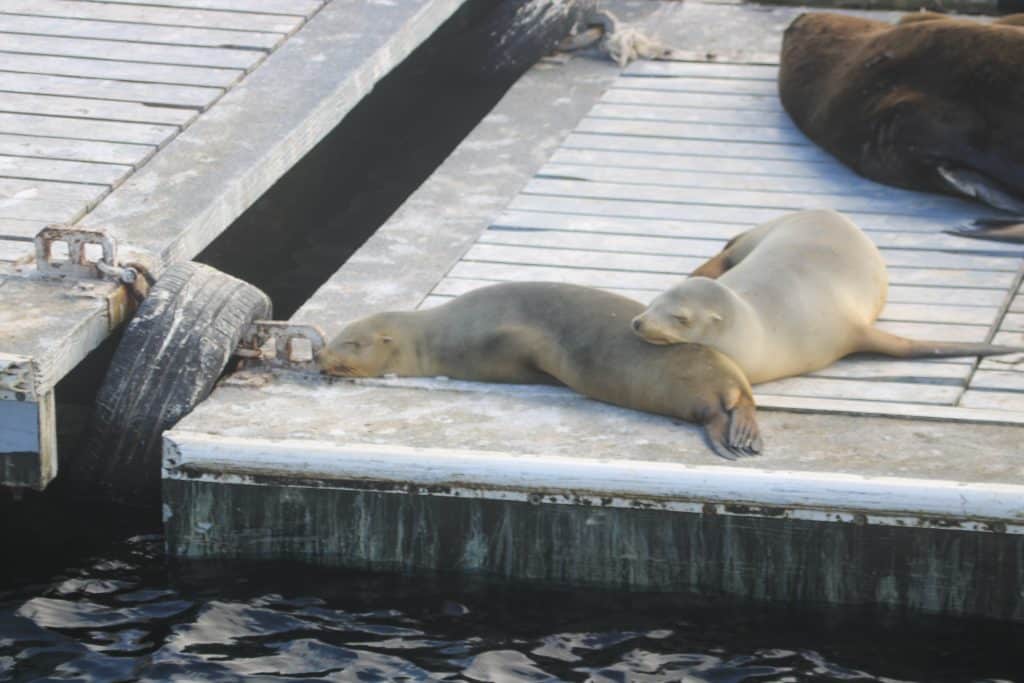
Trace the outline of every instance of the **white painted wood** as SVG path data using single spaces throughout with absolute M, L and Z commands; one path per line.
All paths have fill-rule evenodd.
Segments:
M 193 120 L 198 114 L 197 110 L 153 106 L 127 102 L 17 93 L 0 92 L 0 112 L 30 114 L 89 119 L 184 126 Z
M 778 182 L 796 184 L 813 183 L 818 179 L 828 182 L 834 178 L 833 182 L 845 185 L 847 181 L 867 188 L 873 184 L 850 173 L 832 172 L 833 166 L 824 161 L 794 161 L 774 159 L 715 157 L 713 165 L 714 171 L 708 173 L 709 159 L 707 155 L 696 155 L 624 151 L 562 147 L 555 151 L 550 159 L 552 164 L 585 165 L 613 174 L 620 169 L 646 172 L 665 171 L 712 186 L 715 181 L 723 183 L 742 181 L 746 175 L 760 175 L 778 178 Z
M 73 0 L 4 0 L 2 7 L 3 13 L 65 18 L 88 19 L 119 22 L 205 28 L 211 26 L 229 30 L 271 32 L 287 34 L 297 29 L 302 23 L 302 17 L 262 14 L 247 12 L 233 12 L 168 8 L 156 6 L 150 7 L 97 2 L 77 2 Z
M 227 31 L 215 25 L 201 28 L 147 24 L 127 24 L 123 22 L 97 22 L 97 20 L 0 13 L 0 43 L 4 50 L 15 52 L 35 52 L 41 54 L 70 54 L 74 56 L 86 56 L 81 53 L 62 51 L 72 49 L 88 49 L 88 45 L 100 41 L 121 41 L 114 53 L 121 59 L 140 61 L 152 60 L 168 63 L 196 63 L 209 67 L 246 67 L 245 63 L 222 63 L 223 57 L 212 60 L 166 60 L 174 55 L 190 55 L 193 59 L 202 54 L 212 55 L 234 53 L 241 59 L 246 51 L 250 52 L 247 62 L 252 65 L 253 61 L 262 57 L 264 50 L 271 50 L 285 39 L 285 34 L 250 31 Z M 59 41 L 54 51 L 41 50 L 38 45 L 53 44 L 54 38 L 87 38 L 87 41 Z M 192 50 L 187 48 L 222 48 L 226 45 L 249 49 L 236 49 Z M 158 44 L 183 47 L 160 52 Z M 31 42 L 18 42 L 19 38 L 35 39 Z M 151 59 L 162 53 L 166 58 Z M 136 45 L 124 45 L 123 40 Z
M 724 93 L 731 93 L 747 95 L 777 95 L 777 87 L 775 82 L 762 80 L 744 80 L 721 78 L 697 78 L 689 77 L 667 78 L 620 78 L 616 86 L 623 89 L 636 89 L 715 94 Z
M 175 429 L 166 435 L 164 478 L 188 477 L 202 472 L 217 475 L 227 471 L 293 476 L 333 483 L 374 481 L 410 483 L 420 486 L 458 485 L 482 497 L 513 491 L 531 493 L 538 490 L 585 491 L 629 503 L 629 499 L 654 499 L 663 503 L 700 502 L 744 503 L 774 507 L 875 512 L 891 515 L 932 515 L 1017 521 L 1024 487 L 1007 484 L 987 484 L 950 481 L 761 469 L 750 467 L 698 466 L 638 460 L 611 461 L 548 455 L 514 454 L 491 451 L 465 451 L 357 444 L 339 444 L 310 440 L 270 440 L 215 436 Z
M 509 204 L 509 208 L 518 211 L 535 211 L 609 217 L 662 219 L 678 221 L 725 223 L 736 226 L 749 227 L 782 215 L 792 210 L 819 208 L 829 208 L 824 204 L 812 200 L 821 195 L 808 195 L 808 200 L 804 205 L 787 208 L 777 207 L 771 208 L 742 206 L 691 204 L 582 197 L 569 197 L 554 195 L 537 195 L 524 193 L 516 196 Z M 914 232 L 935 232 L 942 224 L 941 219 L 910 215 L 874 214 L 846 211 L 847 215 L 865 230 L 884 230 Z M 962 243 L 966 238 L 956 238 Z
M 141 145 L 22 135 L 12 135 L 0 133 L 0 155 L 34 157 L 46 159 L 57 159 L 131 165 L 140 165 L 157 149 L 152 145 Z
M 850 379 L 831 379 L 820 377 L 794 377 L 755 386 L 755 400 L 759 391 L 771 395 L 815 398 L 819 397 L 846 400 L 910 402 L 922 404 L 935 404 L 952 406 L 961 393 L 961 386 L 955 385 L 898 382 L 894 381 L 866 381 Z
M 1014 313 L 1006 313 L 1000 325 L 1000 330 L 1007 331 L 1011 331 L 1024 332 L 1024 313 Z
M 274 14 L 281 14 L 297 16 L 309 16 L 323 5 L 323 0 L 102 0 L 107 3 L 160 6 L 199 9 L 207 9 Z
M 273 40 L 259 40 L 269 49 L 285 38 L 279 34 L 260 34 L 240 32 L 201 31 L 212 35 L 207 42 L 214 47 L 204 47 L 202 41 L 187 33 L 202 30 L 173 27 L 160 27 L 108 22 L 87 22 L 27 17 L 0 14 L 0 51 L 12 53 L 48 54 L 58 56 L 104 59 L 114 57 L 119 60 L 140 62 L 240 69 L 250 69 L 267 55 L 265 49 L 244 49 L 240 47 L 221 47 L 245 45 L 235 38 L 266 35 Z M 46 22 L 55 26 L 34 27 L 30 24 Z M 102 36 L 111 39 L 98 39 Z
M 999 371 L 978 369 L 971 378 L 970 390 L 993 390 L 1011 392 L 1024 392 L 1024 371 L 1014 370 Z
M 244 74 L 244 70 L 145 63 L 128 61 L 102 60 L 72 57 L 7 53 L 0 56 L 0 65 L 3 71 L 99 79 L 110 79 L 151 83 L 216 87 L 223 88 L 230 87 Z
M 685 108 L 627 104 L 602 104 L 598 103 L 588 114 L 588 118 L 631 121 L 689 123 L 713 125 L 746 126 L 758 128 L 771 127 L 782 131 L 793 132 L 797 130 L 785 111 L 748 110 L 725 108 Z
M 897 198 L 882 196 L 811 194 L 799 192 L 795 187 L 787 191 L 774 192 L 717 188 L 671 187 L 657 185 L 602 182 L 535 177 L 522 192 L 528 194 L 653 202 L 675 204 L 702 204 L 734 207 L 743 206 L 759 208 L 767 207 L 783 211 L 789 211 L 812 207 L 826 207 L 845 212 L 880 213 L 891 215 L 933 216 L 948 222 L 971 219 L 979 214 L 974 207 L 958 199 L 920 193 L 906 193 Z
M 0 200 L 0 217 L 34 221 L 48 221 L 54 223 L 71 223 L 79 219 L 89 207 L 88 201 L 80 200 L 40 199 L 30 198 L 5 198 Z
M 707 62 L 658 61 L 636 60 L 623 70 L 624 77 L 682 77 L 751 80 L 769 81 L 774 85 L 778 76 L 779 67 L 772 65 L 748 64 L 731 64 Z
M 9 92 L 93 98 L 192 107 L 202 110 L 223 94 L 223 89 L 194 86 L 168 85 L 157 83 L 140 83 L 111 80 L 4 72 L 0 71 L 0 90 Z
M 132 167 L 125 165 L 106 164 L 6 156 L 0 156 L 0 177 L 21 178 L 110 185 L 116 185 L 131 172 Z
M 569 135 L 563 144 L 564 148 L 579 149 L 707 156 L 712 157 L 762 159 L 770 160 L 826 162 L 831 160 L 824 152 L 810 145 L 789 145 L 734 141 L 729 139 L 711 141 L 699 139 L 688 139 L 578 131 Z
M 726 125 L 706 123 L 678 123 L 659 121 L 639 121 L 593 118 L 588 117 L 581 121 L 576 130 L 581 133 L 709 141 L 723 141 L 810 147 L 813 144 L 794 127 L 790 129 L 781 129 L 772 125 L 755 126 L 747 125 Z M 815 156 L 819 157 L 825 153 L 813 147 Z
M 1010 412 L 1016 416 L 1024 414 L 1024 392 L 1009 392 L 969 389 L 964 394 L 958 406 L 970 408 Z
M 561 249 L 569 249 L 613 252 L 617 254 L 643 254 L 709 257 L 719 253 L 726 240 L 688 239 L 682 230 L 679 237 L 624 235 L 552 230 L 538 231 L 489 229 L 480 236 L 481 243 Z M 922 235 L 917 238 L 922 245 L 922 249 L 882 249 L 882 256 L 890 266 L 935 267 L 976 270 L 1017 272 L 1020 258 L 956 253 L 928 250 L 930 236 Z
M 689 109 L 700 108 L 731 109 L 739 111 L 754 111 L 783 112 L 777 93 L 756 95 L 728 93 L 706 93 L 669 92 L 658 90 L 630 89 L 614 87 L 608 90 L 600 100 L 605 103 L 641 105 Z
M 956 406 L 929 405 L 912 403 L 844 400 L 825 397 L 803 397 L 760 394 L 754 391 L 759 409 L 807 413 L 830 413 L 835 414 L 902 418 L 985 424 L 1024 425 L 1024 411 L 1018 412 L 990 408 L 986 406 L 966 406 L 963 402 Z
M 1011 331 L 1001 330 L 994 335 L 992 343 L 999 345 L 1015 346 L 1019 347 L 1024 346 L 1024 333 L 1016 331 Z
M 76 139 L 152 145 L 161 145 L 175 135 L 180 129 L 176 126 L 136 123 L 117 122 L 80 118 L 42 116 L 29 114 L 0 113 L 0 133 L 41 136 Z

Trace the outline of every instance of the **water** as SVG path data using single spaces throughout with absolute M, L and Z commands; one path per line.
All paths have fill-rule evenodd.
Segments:
M 22 583 L 0 590 L 0 681 L 57 680 L 105 681 L 212 680 L 281 680 L 288 678 L 328 681 L 446 680 L 455 681 L 705 681 L 719 683 L 805 681 L 1024 681 L 1024 627 L 1003 624 L 900 617 L 847 609 L 791 610 L 651 594 L 542 590 L 493 582 L 356 574 L 297 566 L 247 565 L 243 567 L 190 565 L 168 570 L 159 535 L 136 536 L 41 583 Z

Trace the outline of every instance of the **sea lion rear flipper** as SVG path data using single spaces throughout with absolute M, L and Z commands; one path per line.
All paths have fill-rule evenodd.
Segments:
M 862 333 L 858 352 L 875 353 L 902 358 L 936 358 L 970 356 L 988 356 L 1024 352 L 1024 347 L 1001 346 L 983 343 L 946 342 L 909 339 L 888 333 L 873 327 L 868 327 Z
M 936 170 L 951 191 L 977 199 L 993 207 L 1018 214 L 1024 214 L 1024 200 L 1016 196 L 1006 189 L 1001 183 L 978 171 L 966 167 L 938 166 Z
M 1024 217 L 1006 219 L 990 218 L 976 219 L 952 229 L 945 230 L 946 233 L 969 238 L 993 240 L 1024 243 Z
M 756 419 L 756 413 L 753 401 L 746 397 L 742 397 L 733 408 L 728 410 L 720 409 L 715 411 L 704 424 L 705 432 L 709 445 L 716 454 L 729 460 L 760 454 L 763 445 Z

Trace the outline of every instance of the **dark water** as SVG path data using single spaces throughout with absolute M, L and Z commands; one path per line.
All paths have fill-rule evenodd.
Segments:
M 985 681 L 1024 680 L 1024 628 L 1003 624 L 915 619 L 845 610 L 786 610 L 659 595 L 529 589 L 493 582 L 416 579 L 318 570 L 299 566 L 229 567 L 187 566 L 167 569 L 159 536 L 138 536 L 43 582 L 0 589 L 0 681 L 43 680 L 121 681 L 134 680 L 229 681 L 295 679 L 339 681 L 443 680 L 462 681 L 705 681 L 723 683 L 746 681 Z

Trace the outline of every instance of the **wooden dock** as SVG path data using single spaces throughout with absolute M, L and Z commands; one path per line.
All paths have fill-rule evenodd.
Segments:
M 120 261 L 141 263 L 158 275 L 167 265 L 194 257 L 336 125 L 384 75 L 421 43 L 462 4 L 462 0 L 415 0 L 393 4 L 355 0 L 6 0 L 0 7 L 0 433 L 0 484 L 41 488 L 56 474 L 53 387 L 120 324 L 127 309 L 122 287 L 108 280 L 74 281 L 40 278 L 34 262 L 33 238 L 45 225 L 60 224 L 106 232 L 117 241 Z
M 1024 471 L 1020 470 L 1024 376 L 1015 360 L 884 361 L 853 358 L 815 374 L 756 387 L 766 454 L 745 462 L 717 460 L 693 426 L 600 404 L 562 389 L 462 383 L 440 379 L 335 381 L 285 372 L 245 371 L 229 379 L 196 411 L 165 435 L 165 516 L 169 551 L 178 557 L 285 558 L 342 566 L 420 571 L 470 571 L 516 579 L 663 590 L 697 590 L 776 600 L 888 605 L 951 614 L 1024 620 Z M 896 333 L 939 339 L 1022 343 L 1021 248 L 943 235 L 940 229 L 988 212 L 979 205 L 885 187 L 855 176 L 803 138 L 782 113 L 774 93 L 780 31 L 799 10 L 687 3 L 654 3 L 646 25 L 663 40 L 702 57 L 693 61 L 636 64 L 625 69 L 582 57 L 544 62 L 529 72 L 437 172 L 292 319 L 336 332 L 348 321 L 378 310 L 424 307 L 494 281 L 547 280 L 595 285 L 644 300 L 669 285 L 750 225 L 792 210 L 830 206 L 848 213 L 878 243 L 890 267 L 891 295 L 880 326 Z

